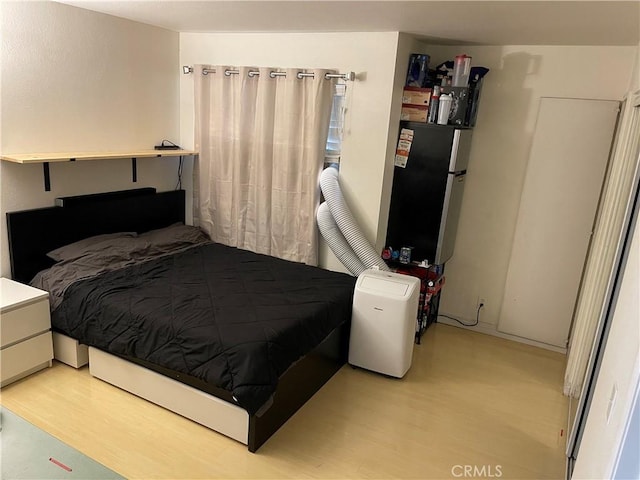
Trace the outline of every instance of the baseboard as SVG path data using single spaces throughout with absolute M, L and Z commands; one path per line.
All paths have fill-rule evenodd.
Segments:
M 567 349 L 520 337 L 513 335 L 503 333 L 498 331 L 495 324 L 480 321 L 477 326 L 470 327 L 464 326 L 456 321 L 443 316 L 439 316 L 437 322 L 443 324 L 469 330 L 510 340 L 529 345 L 564 354 L 567 354 Z M 473 321 L 462 319 L 460 319 L 466 323 L 473 323 Z

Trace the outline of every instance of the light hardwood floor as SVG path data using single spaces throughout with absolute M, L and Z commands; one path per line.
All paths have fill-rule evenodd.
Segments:
M 462 477 L 465 466 L 475 467 L 476 478 L 531 479 L 564 478 L 564 454 L 568 401 L 562 394 L 562 381 L 565 364 L 564 355 L 438 323 L 428 329 L 421 344 L 415 348 L 412 368 L 402 381 L 346 366 L 255 454 L 248 453 L 246 447 L 190 421 L 91 377 L 87 368 L 79 370 L 60 364 L 2 389 L 0 403 L 27 420 L 127 478 L 188 479 L 225 478 L 363 478 L 442 479 Z

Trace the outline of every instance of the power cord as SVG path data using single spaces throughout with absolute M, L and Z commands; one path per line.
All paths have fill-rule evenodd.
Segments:
M 183 156 L 180 156 L 180 158 L 178 168 L 178 178 L 175 190 L 180 190 L 182 187 L 182 182 L 183 162 Z
M 484 307 L 484 303 L 480 303 L 478 306 L 477 310 L 475 323 L 472 324 L 468 324 L 463 322 L 457 318 L 447 315 L 442 314 L 438 314 L 438 317 L 442 317 L 450 319 L 455 321 L 459 323 L 464 326 L 469 327 L 477 326 L 479 322 L 479 318 L 480 310 Z

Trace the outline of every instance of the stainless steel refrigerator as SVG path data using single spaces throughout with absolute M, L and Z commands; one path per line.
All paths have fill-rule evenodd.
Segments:
M 472 129 L 412 122 L 401 122 L 400 128 L 414 132 L 406 161 L 395 162 L 386 246 L 398 251 L 403 247 L 411 247 L 411 261 L 419 261 L 426 260 L 431 264 L 441 265 L 451 258 L 453 254 L 470 150 Z

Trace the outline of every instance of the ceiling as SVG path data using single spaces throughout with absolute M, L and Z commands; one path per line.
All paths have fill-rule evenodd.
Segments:
M 59 2 L 181 32 L 341 32 L 356 31 L 365 32 L 398 31 L 410 33 L 434 43 L 453 44 L 511 45 L 638 45 L 640 41 L 640 0 L 616 1 L 486 1 L 482 0 L 412 1 L 391 0 L 381 1 L 325 1 L 303 0 L 276 1 L 266 0 L 213 0 L 199 1 L 177 0 L 160 1 L 112 0 L 58 0 Z

